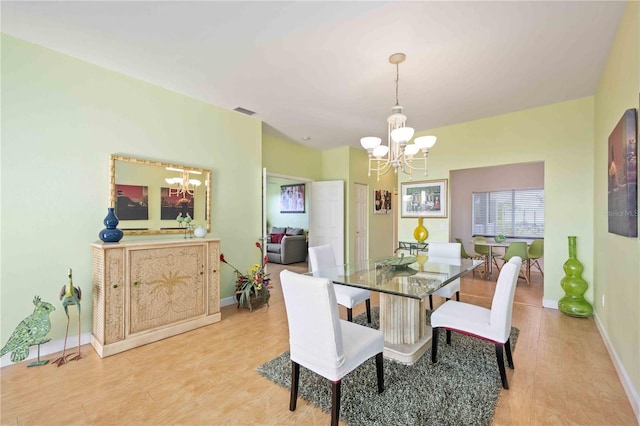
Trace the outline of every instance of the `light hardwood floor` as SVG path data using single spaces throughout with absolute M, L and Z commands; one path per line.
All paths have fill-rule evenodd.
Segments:
M 102 359 L 89 345 L 81 347 L 85 359 L 58 367 L 51 365 L 29 369 L 26 362 L 1 369 L 1 425 L 118 425 L 319 424 L 328 424 L 331 416 L 300 399 L 295 413 L 288 410 L 289 392 L 260 376 L 254 369 L 288 348 L 288 338 L 286 314 L 277 276 L 282 267 L 272 264 L 269 269 L 274 279 L 270 306 L 260 308 L 252 313 L 238 310 L 233 305 L 222 309 L 222 322 Z M 540 307 L 542 279 L 538 275 L 530 289 L 520 279 L 514 308 L 513 325 L 521 330 L 514 356 L 515 370 L 508 370 L 510 390 L 501 392 L 494 419 L 494 425 L 576 424 L 583 425 L 635 425 L 636 420 L 593 320 L 570 318 L 557 311 Z M 478 279 L 463 279 L 461 300 L 489 307 L 495 282 Z M 306 264 L 286 265 L 289 270 L 306 271 Z M 374 293 L 372 303 L 377 306 L 378 300 Z M 356 307 L 354 315 L 364 310 Z

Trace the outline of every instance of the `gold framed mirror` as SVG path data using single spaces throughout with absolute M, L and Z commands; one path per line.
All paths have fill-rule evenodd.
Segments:
M 110 207 L 113 207 L 119 220 L 118 228 L 128 235 L 163 234 L 181 233 L 185 230 L 177 220 L 179 216 L 183 218 L 190 216 L 194 226 L 203 226 L 209 233 L 211 228 L 210 208 L 211 192 L 211 171 L 207 169 L 111 154 L 110 159 Z

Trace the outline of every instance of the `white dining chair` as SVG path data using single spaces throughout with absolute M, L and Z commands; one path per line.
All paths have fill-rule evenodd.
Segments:
M 361 302 L 365 302 L 366 308 L 367 322 L 371 324 L 371 318 L 370 291 L 368 290 L 338 284 L 334 284 L 337 303 L 347 308 L 347 320 L 352 322 L 353 318 L 352 308 Z M 334 253 L 330 245 L 322 245 L 309 248 L 309 256 L 310 270 L 316 277 L 319 270 L 326 268 L 334 268 L 337 266 Z M 333 277 L 324 277 L 328 279 Z
M 444 263 L 454 265 L 461 265 L 461 243 L 435 242 L 430 242 L 428 248 L 428 261 L 431 262 Z M 429 304 L 430 310 L 433 310 L 433 302 L 432 295 L 436 295 L 444 298 L 447 300 L 451 299 L 455 293 L 457 302 L 460 300 L 460 280 L 459 278 L 441 288 L 429 295 Z
M 332 383 L 332 398 L 331 425 L 338 425 L 340 408 L 341 390 L 341 379 L 369 359 L 375 356 L 377 376 L 378 393 L 384 392 L 383 357 L 384 339 L 381 331 L 340 319 L 334 287 L 329 279 L 302 275 L 285 270 L 280 273 L 281 288 L 283 292 L 289 328 L 291 375 L 290 410 L 294 411 L 296 407 L 299 379 L 300 365 L 333 382 Z
M 509 368 L 514 369 L 510 344 L 510 338 L 513 302 L 518 274 L 523 260 L 517 256 L 511 258 L 503 267 L 499 275 L 494 295 L 490 309 L 462 302 L 448 301 L 431 314 L 432 338 L 432 362 L 437 363 L 438 334 L 441 327 L 446 330 L 446 341 L 450 346 L 451 340 L 451 331 L 457 332 L 489 341 L 494 343 L 499 371 L 504 389 L 508 389 L 508 383 L 505 368 L 503 355 L 505 351 Z

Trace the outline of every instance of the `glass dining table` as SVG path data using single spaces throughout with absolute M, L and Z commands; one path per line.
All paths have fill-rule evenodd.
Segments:
M 488 253 L 485 257 L 485 267 L 482 273 L 485 279 L 489 280 L 492 275 L 492 267 L 494 254 L 493 249 L 495 247 L 499 247 L 505 250 L 509 247 L 510 242 L 501 242 L 499 243 L 488 239 L 485 241 L 479 241 L 475 240 L 471 242 L 476 246 L 488 247 Z
M 483 264 L 483 260 L 454 260 L 450 263 L 442 258 L 430 262 L 427 255 L 420 255 L 416 257 L 394 257 L 377 260 L 362 261 L 331 268 L 323 268 L 309 273 L 309 275 L 331 279 L 333 283 L 380 292 L 380 329 L 385 337 L 384 356 L 407 365 L 415 363 L 426 350 L 431 339 L 431 328 L 426 321 L 426 310 L 423 301 L 435 291 Z

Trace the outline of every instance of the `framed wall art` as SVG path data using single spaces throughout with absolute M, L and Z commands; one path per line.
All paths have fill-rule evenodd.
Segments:
M 447 217 L 447 205 L 448 201 L 447 184 L 447 178 L 441 180 L 437 180 L 417 182 L 407 182 L 401 184 L 401 217 L 406 218 L 415 218 L 419 217 L 428 218 L 443 218 Z
M 305 213 L 305 184 L 303 184 L 281 185 L 280 200 L 280 213 Z
M 608 161 L 607 165 L 608 181 L 608 232 L 628 237 L 638 237 L 638 208 L 637 175 L 638 168 L 637 161 L 637 115 L 635 109 L 627 109 L 608 138 Z
M 119 220 L 148 220 L 149 216 L 148 209 L 148 186 L 115 184 L 116 193 L 115 212 Z
M 377 189 L 379 190 L 374 190 L 374 203 L 373 201 L 374 214 L 391 214 L 391 191 Z
M 161 202 L 161 220 L 175 220 L 180 215 L 187 218 L 187 213 L 192 219 L 196 219 L 194 207 L 195 200 L 194 196 L 186 192 L 178 194 L 173 193 L 166 187 L 160 188 Z

